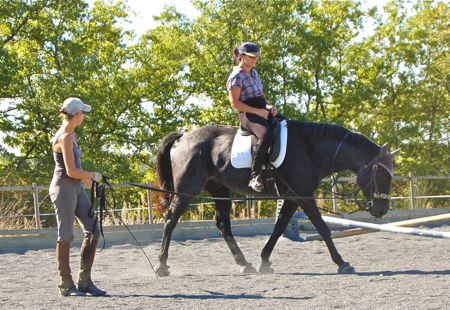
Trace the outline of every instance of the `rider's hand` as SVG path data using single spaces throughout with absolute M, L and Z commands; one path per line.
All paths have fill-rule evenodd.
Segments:
M 278 112 L 277 111 L 276 107 L 272 105 L 267 104 L 266 107 L 266 108 L 273 117 L 277 115 Z
M 269 111 L 270 112 L 272 116 L 276 116 L 278 113 L 278 112 L 275 106 L 272 106 Z
M 101 173 L 95 172 L 94 173 L 94 178 L 93 176 L 92 180 L 98 183 L 102 180 L 103 177 Z
M 259 111 L 258 115 L 264 118 L 264 119 L 268 119 L 269 113 L 269 111 L 265 109 L 259 109 Z

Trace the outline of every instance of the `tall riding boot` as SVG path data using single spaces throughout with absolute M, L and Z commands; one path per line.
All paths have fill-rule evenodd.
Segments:
M 263 146 L 260 144 L 256 144 L 254 150 L 251 171 L 251 178 L 249 183 L 249 187 L 258 192 L 262 191 L 264 187 L 261 177 L 261 170 L 262 166 L 265 162 L 267 157 L 267 148 Z
M 60 278 L 60 285 L 59 283 L 60 294 L 63 296 L 85 296 L 85 294 L 78 291 L 74 284 L 71 274 L 69 259 L 70 255 L 70 250 L 71 244 L 67 242 L 62 241 L 58 241 L 56 246 L 56 250 L 57 266 L 59 272 Z
M 92 281 L 91 276 L 91 270 L 93 265 L 97 244 L 98 240 L 95 239 L 90 242 L 90 238 L 85 238 L 83 241 L 80 253 L 80 267 L 78 279 L 78 287 L 79 291 L 95 296 L 102 296 L 106 295 L 106 291 L 100 289 L 96 287 Z

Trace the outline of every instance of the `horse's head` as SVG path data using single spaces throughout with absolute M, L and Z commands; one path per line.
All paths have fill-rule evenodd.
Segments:
M 366 199 L 368 210 L 375 217 L 380 218 L 387 213 L 389 207 L 391 184 L 393 177 L 393 161 L 395 156 L 399 150 L 393 152 L 389 152 L 387 144 L 386 144 L 381 147 L 379 155 L 360 168 L 357 174 L 357 184 L 362 191 Z

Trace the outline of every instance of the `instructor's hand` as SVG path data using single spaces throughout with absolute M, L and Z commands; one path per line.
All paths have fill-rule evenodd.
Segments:
M 103 177 L 102 174 L 97 172 L 93 172 L 94 174 L 94 178 L 93 176 L 92 180 L 98 183 L 102 180 Z

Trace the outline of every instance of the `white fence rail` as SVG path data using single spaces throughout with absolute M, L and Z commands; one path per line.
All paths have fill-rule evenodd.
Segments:
M 398 200 L 409 199 L 411 209 L 416 209 L 416 201 L 419 199 L 427 199 L 450 198 L 450 195 L 442 194 L 444 195 L 416 195 L 414 181 L 419 180 L 449 180 L 450 176 L 414 176 L 410 174 L 407 176 L 395 176 L 393 180 L 408 180 L 409 184 L 409 196 L 405 197 L 391 197 L 392 200 Z M 39 191 L 47 190 L 49 186 L 38 186 L 35 182 L 30 186 L 8 186 L 0 187 L 0 192 L 13 191 L 32 191 L 33 200 L 34 214 L 32 215 L 24 215 L 24 217 L 34 217 L 35 219 L 37 229 L 41 229 L 41 222 L 40 217 L 54 215 L 54 213 L 44 214 L 40 214 Z M 153 208 L 151 198 L 151 190 L 147 190 L 147 208 L 135 208 L 112 210 L 110 211 L 139 210 L 147 209 L 149 216 L 148 222 L 153 225 L 154 221 Z M 256 205 L 254 200 L 250 201 L 247 201 L 247 212 L 250 218 L 255 218 L 255 211 Z M 356 177 L 341 177 L 337 182 L 347 182 L 351 183 L 356 181 Z M 112 188 L 130 188 L 134 186 L 128 184 L 113 184 Z M 337 212 L 337 199 L 334 195 L 332 198 L 333 202 L 333 210 Z M 329 182 L 333 183 L 330 178 L 326 178 L 321 182 Z M 147 182 L 146 186 L 151 186 L 151 182 Z M 335 188 L 332 189 L 335 193 Z

